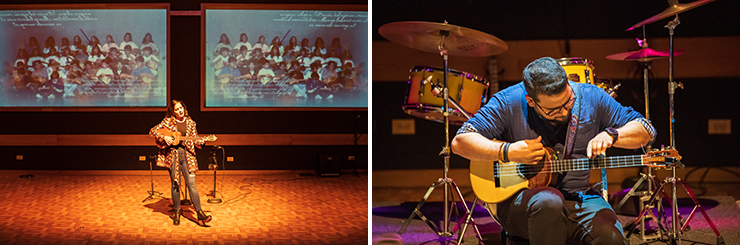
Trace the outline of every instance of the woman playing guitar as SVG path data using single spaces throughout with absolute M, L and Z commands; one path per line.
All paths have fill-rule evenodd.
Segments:
M 198 219 L 198 223 L 203 226 L 213 218 L 209 215 L 206 215 L 201 208 L 199 195 L 195 183 L 195 173 L 198 169 L 197 160 L 195 154 L 195 147 L 201 148 L 207 141 L 214 141 L 218 138 L 214 135 L 210 135 L 206 137 L 198 137 L 196 126 L 196 122 L 189 117 L 186 106 L 182 101 L 172 100 L 168 105 L 166 117 L 149 131 L 150 136 L 154 137 L 157 145 L 160 149 L 157 156 L 157 166 L 168 168 L 170 173 L 172 187 L 171 189 L 172 199 L 175 211 L 173 225 L 179 225 L 182 212 L 180 208 L 180 175 L 184 176 Z

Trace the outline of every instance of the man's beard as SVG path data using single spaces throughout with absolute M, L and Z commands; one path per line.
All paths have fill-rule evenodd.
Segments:
M 553 124 L 558 127 L 563 125 L 567 123 L 568 121 L 568 117 L 563 117 L 561 118 L 556 118 L 552 120 L 547 120 L 552 124 Z
M 552 119 L 547 119 L 543 117 L 542 118 L 549 122 L 552 125 L 556 127 L 559 127 L 567 123 L 569 120 L 570 113 L 569 112 L 568 116 L 560 117 L 556 117 Z

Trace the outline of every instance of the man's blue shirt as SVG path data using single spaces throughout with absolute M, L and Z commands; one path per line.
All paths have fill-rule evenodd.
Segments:
M 489 102 L 476 113 L 474 117 L 464 123 L 457 133 L 476 132 L 489 139 L 495 139 L 512 142 L 528 139 L 534 139 L 541 135 L 543 145 L 554 149 L 561 159 L 568 127 L 566 123 L 558 127 L 552 126 L 549 121 L 541 117 L 533 108 L 528 106 L 525 96 L 527 92 L 522 81 L 493 95 Z M 613 99 L 602 89 L 592 84 L 576 83 L 570 82 L 570 85 L 577 94 L 576 103 L 580 103 L 580 110 L 578 124 L 571 159 L 587 158 L 586 151 L 589 141 L 598 134 L 608 127 L 619 128 L 631 121 L 645 117 L 630 107 L 623 106 Z M 570 193 L 589 190 L 589 184 L 590 170 L 562 173 L 556 187 Z M 648 129 L 651 134 L 651 142 L 655 137 L 653 128 L 646 120 Z

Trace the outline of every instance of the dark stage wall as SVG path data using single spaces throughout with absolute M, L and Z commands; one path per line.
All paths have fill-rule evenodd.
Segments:
M 737 91 L 740 91 L 740 78 L 708 78 L 706 79 L 679 79 L 684 85 L 685 89 L 677 89 L 675 96 L 675 128 L 676 146 L 683 158 L 683 163 L 687 166 L 699 167 L 704 166 L 739 166 L 734 158 L 732 149 L 737 149 L 738 143 L 734 140 L 738 134 L 737 129 L 728 135 L 708 135 L 708 119 L 732 119 L 732 128 L 737 128 L 740 114 Z M 443 159 L 437 155 L 445 144 L 444 124 L 413 117 L 404 113 L 401 108 L 405 101 L 407 82 L 374 82 L 373 87 L 373 150 L 373 170 L 404 169 L 434 169 L 443 167 Z M 658 138 L 653 146 L 670 145 L 668 89 L 666 79 L 651 80 L 651 94 L 650 109 L 651 119 L 658 132 Z M 642 80 L 613 80 L 622 83 L 618 93 L 617 101 L 644 114 L 643 91 Z M 391 123 L 392 119 L 414 119 L 416 127 L 416 135 L 392 135 Z M 468 168 L 469 162 L 465 159 L 454 154 L 451 158 L 451 168 Z M 607 155 L 642 154 L 630 150 L 610 149 Z M 517 83 L 512 81 L 500 82 L 501 89 Z M 450 125 L 450 139 L 460 126 Z
M 350 134 L 357 132 L 368 134 L 367 111 L 293 111 L 200 112 L 200 31 L 201 21 L 200 16 L 170 16 L 170 23 L 170 69 L 171 98 L 183 100 L 188 107 L 190 115 L 197 121 L 199 132 L 209 134 Z M 110 134 L 112 138 L 117 134 L 145 134 L 164 117 L 165 111 L 159 112 L 0 112 L 0 135 L 15 134 Z M 73 170 L 148 170 L 148 164 L 138 161 L 138 156 L 156 154 L 156 147 L 128 146 L 69 146 L 47 147 L 8 146 L 0 148 L 0 169 Z M 343 169 L 355 169 L 355 163 L 347 161 L 347 156 L 356 155 L 356 168 L 368 169 L 368 145 L 276 146 L 225 146 L 227 156 L 234 156 L 236 161 L 226 163 L 227 169 L 238 170 L 269 169 L 273 170 L 302 169 L 314 169 L 319 161 L 319 155 L 342 155 Z M 201 1 L 171 1 L 170 11 L 187 10 L 200 10 Z M 3 4 L 54 4 L 77 3 L 114 3 L 110 1 L 14 1 L 3 2 Z M 201 169 L 207 169 L 210 146 L 198 152 Z M 352 0 L 348 1 L 319 1 L 314 3 L 339 4 L 367 4 L 367 1 Z M 145 1 L 115 1 L 115 3 L 137 3 Z M 282 1 L 278 3 L 307 3 L 303 1 Z M 16 155 L 24 155 L 24 161 L 16 161 Z M 236 1 L 217 1 L 221 3 Z
M 604 59 L 608 54 L 637 50 L 638 46 L 633 44 L 624 50 L 602 45 L 619 45 L 620 40 L 632 40 L 645 37 L 651 41 L 651 48 L 662 50 L 668 49 L 667 42 L 658 42 L 655 38 L 668 38 L 668 32 L 664 25 L 674 18 L 669 17 L 634 30 L 624 31 L 629 27 L 669 8 L 665 0 L 588 1 L 576 0 L 547 1 L 543 0 L 523 1 L 508 0 L 498 1 L 405 1 L 379 0 L 373 2 L 372 37 L 376 45 L 387 49 L 374 49 L 374 59 L 388 61 L 374 63 L 373 71 L 407 71 L 412 66 L 397 66 L 403 64 L 440 66 L 443 60 L 438 56 L 424 56 L 430 54 L 388 42 L 377 30 L 385 24 L 402 21 L 422 21 L 440 23 L 447 21 L 451 24 L 483 32 L 499 38 L 509 44 L 509 50 L 498 56 L 499 90 L 519 81 L 524 67 L 535 58 L 549 56 L 557 58 L 574 56 Z M 740 78 L 733 74 L 721 76 L 707 67 L 700 69 L 693 66 L 720 60 L 717 71 L 738 70 L 736 43 L 725 43 L 712 37 L 740 37 L 740 22 L 736 20 L 739 1 L 715 1 L 680 14 L 681 23 L 675 30 L 675 36 L 687 40 L 705 40 L 707 41 L 677 48 L 688 52 L 680 59 L 691 62 L 687 65 L 676 66 L 676 70 L 693 69 L 690 78 L 677 76 L 676 81 L 683 82 L 685 89 L 678 89 L 675 95 L 675 130 L 676 144 L 686 166 L 738 166 L 731 152 L 739 146 L 735 139 L 739 133 L 735 129 L 728 135 L 708 135 L 708 119 L 731 119 L 733 128 L 737 128 L 740 115 L 738 97 Z M 374 75 L 372 106 L 372 142 L 373 170 L 406 169 L 443 169 L 443 158 L 437 155 L 445 144 L 445 129 L 443 124 L 407 115 L 402 110 L 407 90 L 406 75 L 395 74 L 386 76 Z M 651 90 L 650 110 L 651 118 L 658 131 L 658 139 L 653 146 L 670 145 L 667 74 L 660 71 L 650 78 Z M 613 83 L 622 82 L 617 101 L 644 113 L 642 75 L 633 78 L 622 76 L 623 80 L 614 79 Z M 490 79 L 490 63 L 477 57 L 450 56 L 450 69 L 466 66 L 477 71 L 466 71 Z M 392 135 L 392 119 L 414 119 L 415 135 Z M 468 168 L 468 161 L 454 154 L 451 158 L 451 168 Z M 633 74 L 622 66 L 614 66 L 612 75 Z M 640 153 L 623 150 L 609 149 L 609 155 Z M 503 66 L 508 66 L 507 78 L 500 78 Z M 449 132 L 451 139 L 459 127 L 452 125 Z M 603 67 L 596 71 L 600 79 L 610 78 L 599 73 L 607 68 Z M 680 0 L 684 5 L 694 0 Z M 659 61 L 666 65 L 669 59 Z M 594 64 L 598 67 L 609 62 Z

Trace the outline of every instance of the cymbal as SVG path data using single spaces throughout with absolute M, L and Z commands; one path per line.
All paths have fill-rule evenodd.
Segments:
M 628 31 L 643 26 L 676 14 L 687 11 L 694 8 L 701 6 L 715 0 L 699 0 L 686 4 L 679 4 L 677 0 L 668 0 L 670 6 L 667 9 L 660 13 L 642 21 L 625 30 Z
M 665 58 L 670 56 L 670 51 L 665 50 L 663 51 L 655 50 L 648 48 L 642 48 L 642 49 L 635 51 L 626 52 L 614 54 L 605 57 L 610 60 L 631 61 L 636 61 L 645 62 L 657 59 Z M 674 51 L 674 56 L 679 55 L 683 53 L 682 51 Z
M 499 38 L 483 32 L 463 27 L 442 23 L 411 21 L 387 23 L 379 28 L 379 33 L 388 40 L 410 48 L 426 52 L 439 53 L 439 46 L 441 39 L 441 32 L 448 31 L 449 35 L 444 40 L 445 46 L 449 55 L 470 56 L 491 56 L 505 52 L 508 48 L 507 44 Z

